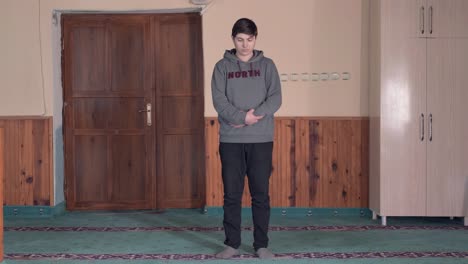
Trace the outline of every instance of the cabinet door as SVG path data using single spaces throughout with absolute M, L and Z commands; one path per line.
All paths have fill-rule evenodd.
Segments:
M 427 33 L 426 37 L 433 38 L 446 38 L 451 37 L 459 38 L 468 37 L 468 1 L 464 0 L 427 0 L 427 11 L 426 15 L 427 21 Z
M 381 184 L 381 214 L 391 216 L 423 216 L 426 212 L 426 143 L 427 133 L 423 133 L 422 118 L 426 111 L 426 39 L 418 37 L 412 33 L 412 28 L 407 26 L 414 20 L 414 12 L 410 7 L 416 2 L 404 0 L 382 1 L 382 28 L 381 81 Z
M 468 216 L 468 129 L 468 76 L 467 72 L 468 66 L 468 38 L 458 38 L 454 40 L 454 54 L 455 76 L 453 92 L 453 118 L 454 122 L 452 131 L 453 135 L 453 140 L 455 144 L 453 148 L 453 174 L 450 180 L 452 183 L 450 195 L 451 195 L 451 213 L 455 216 Z
M 454 22 L 454 34 L 453 36 L 457 38 L 468 38 L 468 1 L 466 0 L 450 0 L 453 1 L 453 5 L 454 15 L 453 14 Z
M 455 29 L 454 25 L 455 21 L 455 4 L 457 0 L 428 0 L 426 7 L 427 12 L 426 13 L 427 34 L 426 37 L 433 38 L 445 38 L 454 36 Z
M 410 20 L 408 25 L 410 25 L 411 31 L 415 36 L 420 37 L 427 37 L 428 33 L 428 19 L 427 15 L 428 11 L 427 0 L 413 0 L 411 1 L 407 1 L 409 5 L 408 7 L 410 12 Z
M 456 187 L 457 183 L 453 181 L 453 173 L 455 154 L 453 150 L 455 146 L 454 137 L 454 107 L 453 103 L 454 89 L 454 81 L 456 77 L 455 56 L 455 41 L 447 38 L 428 39 L 427 75 L 427 105 L 428 123 L 427 166 L 427 216 L 450 216 L 452 211 L 451 206 L 454 202 L 453 191 Z

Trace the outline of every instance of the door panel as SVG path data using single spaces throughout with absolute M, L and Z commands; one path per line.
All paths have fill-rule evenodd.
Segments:
M 198 153 L 203 142 L 198 141 L 199 136 L 195 134 L 196 135 L 166 135 L 164 139 L 164 170 L 166 178 L 164 189 L 168 191 L 164 193 L 166 197 L 165 202 L 167 204 L 175 204 L 176 202 L 189 201 L 195 198 L 200 199 L 199 195 L 200 191 L 199 189 L 198 178 L 192 177 L 194 173 L 196 176 L 201 172 L 198 160 L 193 157 L 193 153 Z M 202 152 L 201 154 L 196 156 L 204 156 Z
M 112 136 L 112 160 L 113 164 L 112 183 L 113 187 L 112 200 L 121 201 L 127 201 L 138 200 L 143 201 L 147 198 L 148 192 L 146 188 L 146 183 L 144 177 L 135 177 L 135 175 L 146 175 L 147 173 L 145 164 L 146 158 L 145 160 L 146 153 L 141 151 L 145 149 L 145 139 L 144 135 L 134 135 L 130 136 Z
M 111 111 L 108 117 L 108 127 L 112 129 L 117 129 L 136 130 L 141 131 L 145 130 L 146 126 L 146 113 L 140 112 L 146 110 L 145 102 L 145 98 L 111 98 Z
M 450 0 L 453 1 L 454 19 L 454 35 L 452 35 L 456 38 L 468 38 L 468 25 L 468 1 L 464 0 Z
M 411 37 L 418 37 L 422 38 L 428 36 L 427 4 L 427 0 L 412 0 L 410 1 L 398 1 L 395 7 L 399 9 L 403 8 L 407 8 L 407 10 L 402 10 L 402 13 L 398 14 L 392 12 L 392 16 L 396 19 L 403 18 L 409 22 L 407 25 L 410 30 L 409 32 Z M 390 0 L 387 2 L 390 4 L 393 2 Z
M 430 20 L 428 23 L 432 25 L 433 32 L 428 37 L 443 38 L 464 38 L 468 37 L 468 1 L 464 0 L 428 0 L 428 7 L 433 6 L 433 10 L 432 17 L 429 12 L 428 15 Z
M 106 37 L 106 26 L 100 22 L 100 24 L 90 25 L 85 24 L 79 27 L 70 25 L 69 46 L 70 51 L 68 55 L 68 63 L 70 63 L 71 87 L 73 87 L 72 92 L 85 91 L 99 91 L 106 90 L 107 80 L 107 73 L 106 62 L 107 58 Z
M 115 19 L 115 24 L 111 24 L 109 27 L 110 33 L 109 43 L 111 56 L 110 57 L 110 64 L 112 69 L 111 80 L 111 90 L 114 91 L 120 92 L 128 90 L 135 91 L 144 91 L 144 79 L 145 65 L 144 61 L 145 51 L 145 40 L 144 36 L 145 32 L 145 28 L 141 24 L 140 20 L 136 18 L 134 19 L 125 19 L 124 22 L 119 19 Z
M 189 94 L 199 94 L 204 92 L 199 86 L 202 82 L 200 73 L 203 66 L 200 62 L 202 58 L 201 50 L 202 50 L 200 23 L 199 17 L 193 16 L 187 18 L 181 17 L 171 17 L 169 16 L 161 18 L 160 26 L 159 30 L 161 35 L 165 37 L 160 40 L 160 48 L 159 53 L 164 56 L 160 56 L 161 74 L 161 86 L 162 94 L 166 95 Z
M 161 128 L 158 132 L 158 153 L 161 158 L 158 168 L 158 207 L 194 208 L 202 206 L 205 200 L 204 175 L 205 154 L 204 149 L 204 122 L 203 97 L 204 91 L 202 78 L 203 74 L 203 57 L 201 45 L 202 41 L 201 34 L 201 17 L 195 14 L 184 16 L 164 15 L 157 22 L 156 31 L 165 37 L 160 40 L 156 54 L 156 66 L 159 70 L 157 76 L 157 83 L 160 88 L 157 93 L 158 124 Z
M 163 112 L 167 112 L 167 113 L 176 111 L 176 114 L 172 115 L 163 115 L 163 128 L 165 133 L 170 133 L 175 130 L 181 131 L 183 130 L 189 133 L 193 132 L 195 133 L 200 132 L 199 124 L 204 121 L 202 116 L 200 116 L 199 110 L 203 108 L 203 100 L 200 96 L 196 97 L 192 96 L 173 96 L 167 97 L 168 96 L 162 98 L 162 106 Z
M 453 151 L 454 144 L 452 132 L 453 130 L 453 107 L 452 98 L 455 75 L 453 47 L 454 41 L 449 38 L 428 39 L 428 56 L 427 71 L 428 75 L 427 90 L 428 137 L 427 158 L 427 216 L 439 216 L 450 215 L 450 210 L 452 185 Z
M 140 111 L 146 109 L 146 103 L 152 103 L 153 85 L 151 74 L 152 65 L 151 58 L 153 45 L 150 40 L 150 20 L 149 16 L 75 15 L 65 15 L 63 19 L 65 53 L 64 57 L 66 148 L 67 184 L 67 208 L 72 209 L 135 209 L 152 208 L 154 203 L 153 197 L 154 171 L 151 167 L 154 157 L 154 130 L 146 125 L 146 112 Z M 70 48 L 76 43 L 80 44 Z
M 465 225 L 467 225 L 468 215 L 468 164 L 467 160 L 468 154 L 468 113 L 467 109 L 468 95 L 468 76 L 467 72 L 468 66 L 468 38 L 454 39 L 454 49 L 453 54 L 457 54 L 454 58 L 455 70 L 455 78 L 454 87 L 452 95 L 453 101 L 453 118 L 454 122 L 452 126 L 452 136 L 454 144 L 453 149 L 453 174 L 450 180 L 452 182 L 450 194 L 451 196 L 451 215 L 456 216 L 465 216 Z
M 104 129 L 108 127 L 108 116 L 109 118 L 111 104 L 109 103 L 109 99 L 101 98 L 77 98 L 73 100 L 74 112 L 74 117 L 73 115 L 74 127 L 76 129 Z
M 107 185 L 108 181 L 107 177 L 108 144 L 106 136 L 79 135 L 74 137 L 75 155 L 74 174 L 76 181 L 76 197 L 73 197 L 75 201 L 86 201 L 103 202 L 108 200 L 108 190 Z
M 428 38 L 445 38 L 452 37 L 455 32 L 454 24 L 455 12 L 455 0 L 428 0 L 428 10 L 427 14 L 428 22 Z
M 74 123 L 75 129 L 145 129 L 145 115 L 139 112 L 140 109 L 144 110 L 145 108 L 144 98 L 76 98 L 74 101 L 75 112 L 74 110 Z
M 382 31 L 386 32 L 382 38 L 382 42 L 381 91 L 381 171 L 382 204 L 381 215 L 401 216 L 405 215 L 420 216 L 425 215 L 426 195 L 426 133 L 423 138 L 422 117 L 426 111 L 426 74 L 425 70 L 426 60 L 426 39 L 412 36 L 410 24 L 414 16 L 408 6 L 412 2 L 405 0 L 391 1 L 383 1 L 382 9 L 389 13 L 382 22 Z

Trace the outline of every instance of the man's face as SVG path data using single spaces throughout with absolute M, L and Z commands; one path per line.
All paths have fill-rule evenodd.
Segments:
M 252 35 L 248 35 L 243 33 L 240 33 L 233 37 L 233 41 L 236 51 L 237 54 L 241 56 L 248 56 L 252 54 L 255 46 L 256 41 L 256 37 Z

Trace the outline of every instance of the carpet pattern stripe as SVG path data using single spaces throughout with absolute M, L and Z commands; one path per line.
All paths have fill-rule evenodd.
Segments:
M 51 260 L 208 260 L 215 259 L 214 255 L 208 254 L 79 254 L 65 253 L 43 254 L 29 254 L 15 253 L 13 254 L 5 254 L 5 259 L 10 260 L 42 260 L 46 259 Z M 279 259 L 368 259 L 391 258 L 468 258 L 468 252 L 306 252 L 304 253 L 286 253 L 276 254 L 275 257 Z M 253 259 L 258 257 L 252 254 L 242 254 L 232 259 Z
M 186 231 L 199 232 L 211 232 L 224 231 L 223 227 L 199 227 L 195 226 L 189 227 L 164 226 L 146 227 L 59 227 L 53 226 L 33 227 L 4 227 L 4 231 L 29 232 L 33 231 L 36 232 L 137 232 L 160 231 L 169 231 L 182 232 Z M 274 226 L 269 228 L 269 231 L 357 231 L 380 230 L 445 230 L 449 231 L 464 230 L 468 230 L 468 226 L 390 226 L 368 225 L 362 226 Z M 242 227 L 242 231 L 252 231 L 254 227 Z

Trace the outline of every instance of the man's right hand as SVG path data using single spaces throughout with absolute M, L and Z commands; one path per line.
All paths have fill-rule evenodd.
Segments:
M 265 116 L 264 115 L 260 116 L 258 116 L 254 115 L 254 113 L 255 109 L 250 109 L 247 113 L 245 119 L 245 124 L 247 125 L 251 125 L 256 123 L 261 119 Z

